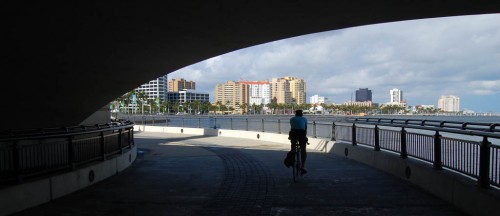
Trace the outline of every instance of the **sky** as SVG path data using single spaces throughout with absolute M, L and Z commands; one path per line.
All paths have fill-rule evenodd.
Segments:
M 307 98 L 317 94 L 339 104 L 349 100 L 358 88 L 368 88 L 372 90 L 374 102 L 385 103 L 390 101 L 389 91 L 394 88 L 402 90 L 404 98 L 411 107 L 419 104 L 436 106 L 440 95 L 454 95 L 460 97 L 460 110 L 466 109 L 478 112 L 500 112 L 500 14 L 485 15 L 463 16 L 405 21 L 356 27 L 318 33 L 280 40 L 238 50 L 191 65 L 168 74 L 169 79 L 182 78 L 196 82 L 196 91 L 209 93 L 212 102 L 214 98 L 216 84 L 223 83 L 229 80 L 270 80 L 277 77 L 292 76 L 303 78 L 307 84 Z

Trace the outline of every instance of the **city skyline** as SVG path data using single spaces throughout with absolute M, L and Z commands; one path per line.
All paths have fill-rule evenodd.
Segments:
M 415 20 L 365 26 L 318 33 L 276 41 L 227 53 L 178 70 L 169 74 L 169 78 L 181 77 L 198 82 L 197 89 L 210 93 L 212 102 L 215 83 L 227 80 L 270 80 L 274 77 L 294 76 L 303 78 L 308 82 L 307 97 L 317 94 L 329 98 L 331 102 L 340 103 L 348 101 L 357 88 L 368 88 L 373 91 L 373 101 L 384 103 L 389 101 L 387 92 L 394 88 L 401 89 L 409 105 L 428 104 L 436 105 L 440 95 L 458 95 L 461 99 L 461 109 L 467 109 L 479 112 L 500 112 L 500 60 L 500 14 L 494 14 Z
M 389 97 L 388 95 L 389 100 L 385 102 L 381 101 L 365 100 L 360 100 L 359 102 L 370 101 L 379 104 L 383 104 L 400 103 L 400 101 L 406 102 L 406 100 L 403 96 L 401 89 L 394 88 L 389 90 Z M 227 80 L 226 83 L 237 83 L 249 85 L 250 90 L 252 85 L 259 84 L 269 84 L 273 83 L 266 80 L 258 80 L 248 81 L 250 80 L 239 81 Z M 313 97 L 322 98 L 321 100 L 326 103 L 336 103 L 325 99 L 326 97 L 316 94 L 312 96 L 307 96 L 307 103 L 315 104 L 317 102 L 311 101 Z M 415 104 L 407 104 L 413 107 L 421 105 L 427 106 L 428 105 L 439 106 L 440 101 L 443 97 L 448 95 L 440 95 L 438 99 L 436 104 L 423 104 L 419 103 Z M 360 88 L 354 92 L 357 92 L 361 90 L 366 90 L 371 96 L 372 90 L 367 88 Z M 393 91 L 397 91 L 397 94 L 399 98 L 397 101 L 393 101 Z M 350 100 L 342 102 L 336 104 L 342 104 L 347 102 L 351 102 L 358 101 L 358 99 L 354 100 L 350 99 Z M 260 102 L 255 104 L 262 104 L 264 105 L 269 103 Z M 225 85 L 220 83 L 215 86 L 217 92 L 218 85 Z M 251 96 L 249 92 L 249 104 L 251 104 L 250 99 Z M 457 112 L 462 110 L 453 110 L 453 112 Z M 217 97 L 217 93 L 215 93 L 213 97 Z M 212 103 L 216 103 L 217 99 L 215 99 Z M 180 78 L 178 79 L 184 80 L 184 78 Z M 296 78 L 301 79 L 300 76 Z M 194 83 L 196 81 L 189 81 Z M 176 79 L 172 79 L 172 81 Z M 456 97 L 456 96 L 450 95 Z M 283 78 L 278 78 L 281 79 Z

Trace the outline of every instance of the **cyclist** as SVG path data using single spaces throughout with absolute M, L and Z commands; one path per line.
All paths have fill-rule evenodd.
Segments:
M 307 120 L 304 116 L 303 118 L 303 114 L 302 110 L 296 110 L 295 112 L 295 116 L 290 119 L 290 123 L 291 129 L 289 134 L 289 138 L 291 141 L 291 151 L 293 156 L 295 153 L 294 142 L 295 144 L 298 140 L 300 146 L 301 152 L 301 169 L 300 167 L 301 174 L 304 174 L 308 172 L 305 168 L 305 164 L 307 156 L 306 148 L 307 138 L 307 128 L 308 122 Z

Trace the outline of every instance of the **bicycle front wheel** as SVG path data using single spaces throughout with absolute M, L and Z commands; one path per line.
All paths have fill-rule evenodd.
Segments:
M 295 152 L 294 156 L 295 158 L 293 166 L 293 179 L 295 183 L 299 180 L 298 179 L 300 171 L 301 166 L 300 153 L 300 147 L 299 149 L 296 145 Z

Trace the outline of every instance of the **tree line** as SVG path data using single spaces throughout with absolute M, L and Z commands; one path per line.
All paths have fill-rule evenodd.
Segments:
M 172 102 L 166 100 L 160 103 L 158 98 L 148 98 L 147 94 L 143 91 L 132 90 L 110 103 L 112 110 L 117 110 L 124 113 L 135 114 L 176 114 L 180 113 L 185 114 L 229 114 L 236 113 L 249 115 L 268 114 L 293 114 L 295 110 L 299 109 L 304 110 L 305 113 L 324 114 L 352 115 L 369 114 L 402 114 L 412 112 L 410 107 L 406 107 L 395 105 L 382 105 L 377 107 L 373 106 L 372 107 L 356 105 L 334 104 L 319 104 L 322 108 L 315 104 L 286 104 L 273 102 L 266 104 L 262 104 L 236 103 L 233 108 L 231 101 L 222 102 L 218 100 L 215 104 L 205 101 L 201 101 L 195 100 L 191 102 L 187 102 L 181 103 L 180 101 Z M 430 107 L 416 107 L 415 114 L 430 114 L 441 113 L 444 111 Z M 135 94 L 135 102 L 133 99 Z

